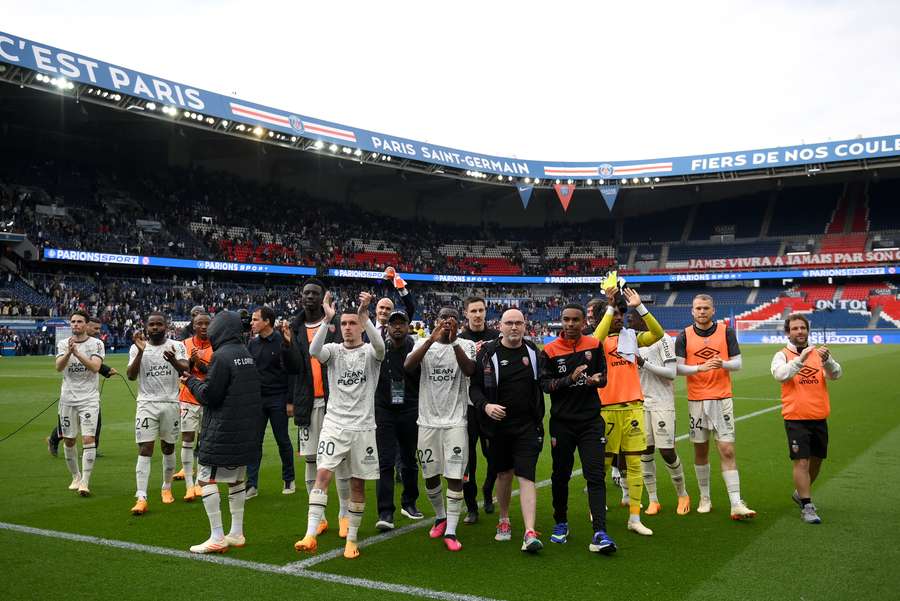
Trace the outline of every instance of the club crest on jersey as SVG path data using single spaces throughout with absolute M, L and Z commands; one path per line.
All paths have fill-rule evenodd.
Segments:
M 526 367 L 530 365 L 530 361 L 528 357 L 527 356 L 523 356 L 525 357 L 522 357 L 522 362 Z
M 366 448 L 366 455 L 363 459 L 362 462 L 366 464 L 372 464 L 377 463 L 377 460 L 374 456 L 374 448 L 370 446 Z
M 584 352 L 584 356 L 587 361 L 590 361 L 592 357 L 592 352 L 589 350 L 588 350 Z
M 664 429 L 666 425 L 666 422 L 664 421 L 660 421 L 658 422 L 658 426 L 660 429 Z
M 508 360 L 504 359 L 500 361 L 500 365 L 506 367 L 504 366 L 508 366 L 509 362 Z
M 328 330 L 330 333 L 334 333 L 336 330 L 335 325 L 333 324 L 329 324 Z

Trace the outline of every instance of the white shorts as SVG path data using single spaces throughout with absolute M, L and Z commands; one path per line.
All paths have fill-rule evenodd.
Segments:
M 202 418 L 203 410 L 201 405 L 190 403 L 180 402 L 180 421 L 181 419 L 180 429 L 181 433 L 188 432 L 194 433 L 199 432 Z
M 309 426 L 299 426 L 297 443 L 298 453 L 301 456 L 309 457 L 317 455 L 320 435 L 322 429 L 325 412 L 325 406 L 313 408 L 311 413 Z
M 198 468 L 197 481 L 212 483 L 225 483 L 232 484 L 246 480 L 246 466 L 209 466 L 200 464 Z
M 60 405 L 58 410 L 60 431 L 63 438 L 73 439 L 77 437 L 79 433 L 83 436 L 91 437 L 95 436 L 97 424 L 97 419 L 100 409 L 100 405 L 98 401 L 97 403 L 89 403 L 78 406 Z
M 431 428 L 423 426 L 418 426 L 417 457 L 422 469 L 423 477 L 427 479 L 437 476 L 443 476 L 449 479 L 463 479 L 468 460 L 468 440 L 467 425 L 463 425 L 450 428 Z
M 711 431 L 715 433 L 715 438 L 720 442 L 735 442 L 735 433 L 733 403 L 731 398 L 717 400 L 689 401 L 690 427 L 690 442 L 700 443 L 709 441 Z
M 645 422 L 647 445 L 665 449 L 675 448 L 675 441 L 676 413 L 674 409 L 645 409 Z
M 327 423 L 320 432 L 316 458 L 317 469 L 326 469 L 335 473 L 340 477 L 349 477 L 367 480 L 379 480 L 379 464 L 375 430 L 356 431 L 344 429 Z
M 175 444 L 180 437 L 180 402 L 162 402 L 140 401 L 137 408 L 135 426 L 135 440 L 138 444 L 154 441 L 158 438 L 166 443 Z

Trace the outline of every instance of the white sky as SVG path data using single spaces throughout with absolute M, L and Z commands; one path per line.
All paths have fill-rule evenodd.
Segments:
M 751 2 L 646 0 L 639 2 L 498 1 L 408 2 L 169 1 L 133 2 L 0 0 L 1 31 L 168 79 L 309 116 L 440 145 L 524 159 L 603 161 L 656 158 L 900 133 L 900 2 L 887 0 Z

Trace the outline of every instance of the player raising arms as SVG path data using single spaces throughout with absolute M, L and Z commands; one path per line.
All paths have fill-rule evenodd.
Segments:
M 137 501 L 130 511 L 135 515 L 143 515 L 147 509 L 147 491 L 155 440 L 160 438 L 163 457 L 163 482 L 161 496 L 163 504 L 174 503 L 171 486 L 175 468 L 174 446 L 179 434 L 180 413 L 179 394 L 179 374 L 189 369 L 184 343 L 167 338 L 167 319 L 163 313 L 155 311 L 148 315 L 146 323 L 146 336 L 139 330 L 134 333 L 127 369 L 128 380 L 138 380 L 137 410 L 135 424 L 135 438 L 139 451 L 136 467 Z
M 735 433 L 732 386 L 730 372 L 739 370 L 742 365 L 740 349 L 734 330 L 724 323 L 713 321 L 715 311 L 712 296 L 699 294 L 693 298 L 692 311 L 694 323 L 683 330 L 676 339 L 677 373 L 686 376 L 690 416 L 690 439 L 695 449 L 695 470 L 700 490 L 700 499 L 697 509 L 698 514 L 711 512 L 709 450 L 709 439 L 714 433 L 721 461 L 722 477 L 725 482 L 731 504 L 731 517 L 736 521 L 755 517 L 756 513 L 747 507 L 741 498 L 739 477 L 735 457 Z
M 57 371 L 64 372 L 59 404 L 59 427 L 63 438 L 66 463 L 72 476 L 69 490 L 77 490 L 81 496 L 90 496 L 89 484 L 96 456 L 95 433 L 100 407 L 99 380 L 98 374 L 105 354 L 103 343 L 99 339 L 89 337 L 87 333 L 88 315 L 83 311 L 77 310 L 69 317 L 72 336 L 58 341 L 55 365 Z M 80 431 L 82 438 L 82 468 L 78 466 L 76 438 Z
M 385 351 L 384 342 L 369 318 L 368 308 L 373 295 L 362 291 L 359 296 L 358 311 L 344 311 L 339 318 L 343 343 L 324 343 L 328 333 L 328 328 L 319 328 L 309 347 L 310 353 L 324 366 L 328 366 L 327 375 L 330 393 L 328 407 L 319 438 L 316 481 L 310 493 L 307 530 L 305 537 L 295 543 L 295 550 L 314 553 L 317 549 L 317 531 L 327 503 L 327 489 L 339 465 L 344 464 L 349 468 L 350 478 L 349 527 L 343 556 L 350 559 L 360 556 L 357 544 L 358 531 L 365 507 L 365 480 L 379 480 L 379 465 L 375 432 L 376 426 L 374 412 L 375 392 Z M 327 293 L 322 304 L 326 324 L 334 318 L 336 311 L 331 294 Z M 364 330 L 371 342 L 363 343 L 362 336 Z
M 601 341 L 607 361 L 607 385 L 599 390 L 602 408 L 601 412 L 607 428 L 606 465 L 611 465 L 614 454 L 624 454 L 627 468 L 625 477 L 630 495 L 628 529 L 644 536 L 652 535 L 652 531 L 640 522 L 640 506 L 642 494 L 641 456 L 646 450 L 643 397 L 636 359 L 639 346 L 650 346 L 664 335 L 662 327 L 643 305 L 638 292 L 625 287 L 620 294 L 616 285 L 605 289 L 608 302 L 606 311 L 593 336 Z M 624 327 L 625 314 L 629 308 L 637 312 L 644 319 L 649 331 L 637 333 Z
M 421 365 L 419 401 L 418 434 L 417 452 L 425 480 L 426 494 L 436 513 L 435 523 L 430 532 L 431 539 L 443 536 L 446 549 L 458 552 L 462 547 L 456 536 L 464 495 L 462 489 L 468 454 L 467 409 L 469 398 L 469 378 L 475 371 L 475 342 L 458 338 L 459 314 L 456 309 L 444 307 L 440 310 L 430 338 L 419 340 L 405 362 L 404 368 L 413 374 Z M 447 505 L 445 510 L 442 494 L 441 475 L 447 479 Z

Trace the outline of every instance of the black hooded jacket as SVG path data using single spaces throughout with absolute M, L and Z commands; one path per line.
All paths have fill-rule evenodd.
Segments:
M 260 460 L 259 432 L 263 416 L 259 376 L 253 359 L 242 343 L 242 329 L 240 315 L 231 311 L 223 311 L 212 320 L 208 332 L 214 353 L 206 379 L 202 381 L 192 377 L 188 379 L 187 386 L 204 408 L 200 436 L 199 461 L 202 465 L 225 467 L 247 466 Z

